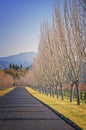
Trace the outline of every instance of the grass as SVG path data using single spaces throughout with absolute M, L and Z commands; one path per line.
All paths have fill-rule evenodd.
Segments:
M 82 103 L 80 104 L 82 105 L 77 106 L 75 101 L 71 103 L 67 100 L 63 100 L 63 101 L 60 99 L 55 98 L 57 97 L 52 98 L 54 97 L 47 96 L 43 94 L 40 94 L 39 92 L 32 89 L 28 87 L 26 87 L 27 91 L 28 91 L 34 96 L 38 99 L 40 100 L 54 109 L 65 116 L 66 117 L 68 118 L 84 130 L 86 130 L 86 104 Z
M 12 88 L 8 88 L 4 90 L 0 90 L 0 97 L 5 95 L 13 90 L 15 87 L 10 87 Z

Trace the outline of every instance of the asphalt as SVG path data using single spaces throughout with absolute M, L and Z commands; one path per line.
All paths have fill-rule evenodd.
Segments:
M 59 117 L 53 112 L 48 108 L 37 100 L 29 93 L 27 91 L 25 88 L 17 88 L 13 90 L 13 91 L 6 95 L 2 97 L 0 97 L 0 130 L 74 130 L 74 128 L 72 127 Z

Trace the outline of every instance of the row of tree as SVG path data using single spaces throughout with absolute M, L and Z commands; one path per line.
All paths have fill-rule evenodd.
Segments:
M 0 70 L 0 89 L 2 89 L 6 87 L 9 87 L 13 85 L 14 81 L 13 77 L 11 75 L 7 74 L 2 70 Z
M 20 66 L 16 64 L 11 64 L 10 63 L 9 68 L 12 68 L 16 70 L 23 68 L 21 64 Z
M 51 95 L 55 88 L 56 90 L 57 96 L 58 98 L 58 85 L 60 88 L 62 97 L 62 101 L 64 99 L 63 88 L 64 84 L 70 84 L 71 88 L 71 91 L 70 100 L 72 103 L 73 93 L 73 88 L 74 84 L 76 86 L 77 98 L 77 104 L 80 105 L 80 94 L 79 87 L 82 71 L 84 61 L 85 63 L 86 61 L 86 0 L 70 0 L 72 1 L 64 0 L 61 6 L 59 0 L 56 0 L 54 6 L 54 12 L 53 16 L 52 25 L 50 25 L 47 23 L 43 23 L 40 30 L 40 42 L 38 55 L 36 59 L 34 61 L 33 65 L 29 71 L 29 84 L 33 86 L 40 86 L 48 88 L 46 89 L 50 88 Z

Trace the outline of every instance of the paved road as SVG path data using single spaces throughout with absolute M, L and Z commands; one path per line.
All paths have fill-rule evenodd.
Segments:
M 38 101 L 31 96 L 26 90 L 25 88 L 16 88 L 11 92 L 3 97 L 0 98 L 0 130 L 74 130 L 74 128 L 73 128 L 66 123 L 56 115 L 50 110 Z

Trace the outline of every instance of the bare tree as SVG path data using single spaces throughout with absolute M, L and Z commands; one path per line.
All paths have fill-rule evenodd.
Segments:
M 85 62 L 86 46 L 86 37 L 85 35 L 86 31 L 85 26 L 86 22 L 85 18 L 86 5 L 85 0 L 79 0 L 84 3 L 83 4 L 82 6 L 82 2 L 80 6 L 79 5 L 79 1 L 75 0 L 73 0 L 69 1 L 65 0 L 63 5 L 63 9 L 61 8 L 62 4 L 61 6 L 58 0 L 55 3 L 54 10 L 54 14 L 52 24 L 53 25 L 49 25 L 48 23 L 43 23 L 42 27 L 41 25 L 40 38 L 40 42 L 38 55 L 34 62 L 29 74 L 29 76 L 32 76 L 33 80 L 30 79 L 32 78 L 29 78 L 30 83 L 34 85 L 42 86 L 47 89 L 50 88 L 50 93 L 51 97 L 53 95 L 54 97 L 54 90 L 56 87 L 57 96 L 58 98 L 58 85 L 60 86 L 61 92 L 62 100 L 64 99 L 64 95 L 63 86 L 65 83 L 70 83 L 71 87 L 71 90 L 70 101 L 72 101 L 73 93 L 73 87 L 74 83 L 76 85 L 77 99 L 77 104 L 80 105 L 79 85 L 82 71 L 82 67 L 84 60 Z
M 13 85 L 14 82 L 13 77 L 8 74 L 7 74 L 2 70 L 0 70 L 0 87 L 3 88 L 8 87 L 12 85 Z
M 71 97 L 70 101 L 72 101 L 72 92 L 73 84 L 77 85 L 76 86 L 77 96 L 77 104 L 80 105 L 80 100 L 79 89 L 79 85 L 82 69 L 82 67 L 84 59 L 83 46 L 82 48 L 83 44 L 83 41 L 81 35 L 82 28 L 80 19 L 79 8 L 78 4 L 76 0 L 72 0 L 72 2 L 68 4 L 66 0 L 65 2 L 64 13 L 65 24 L 66 28 L 67 39 L 66 46 L 66 53 L 67 51 L 66 55 L 68 59 L 67 65 L 68 65 L 69 72 L 68 73 L 72 76 L 70 77 L 71 83 Z M 69 9 L 70 7 L 70 11 Z

